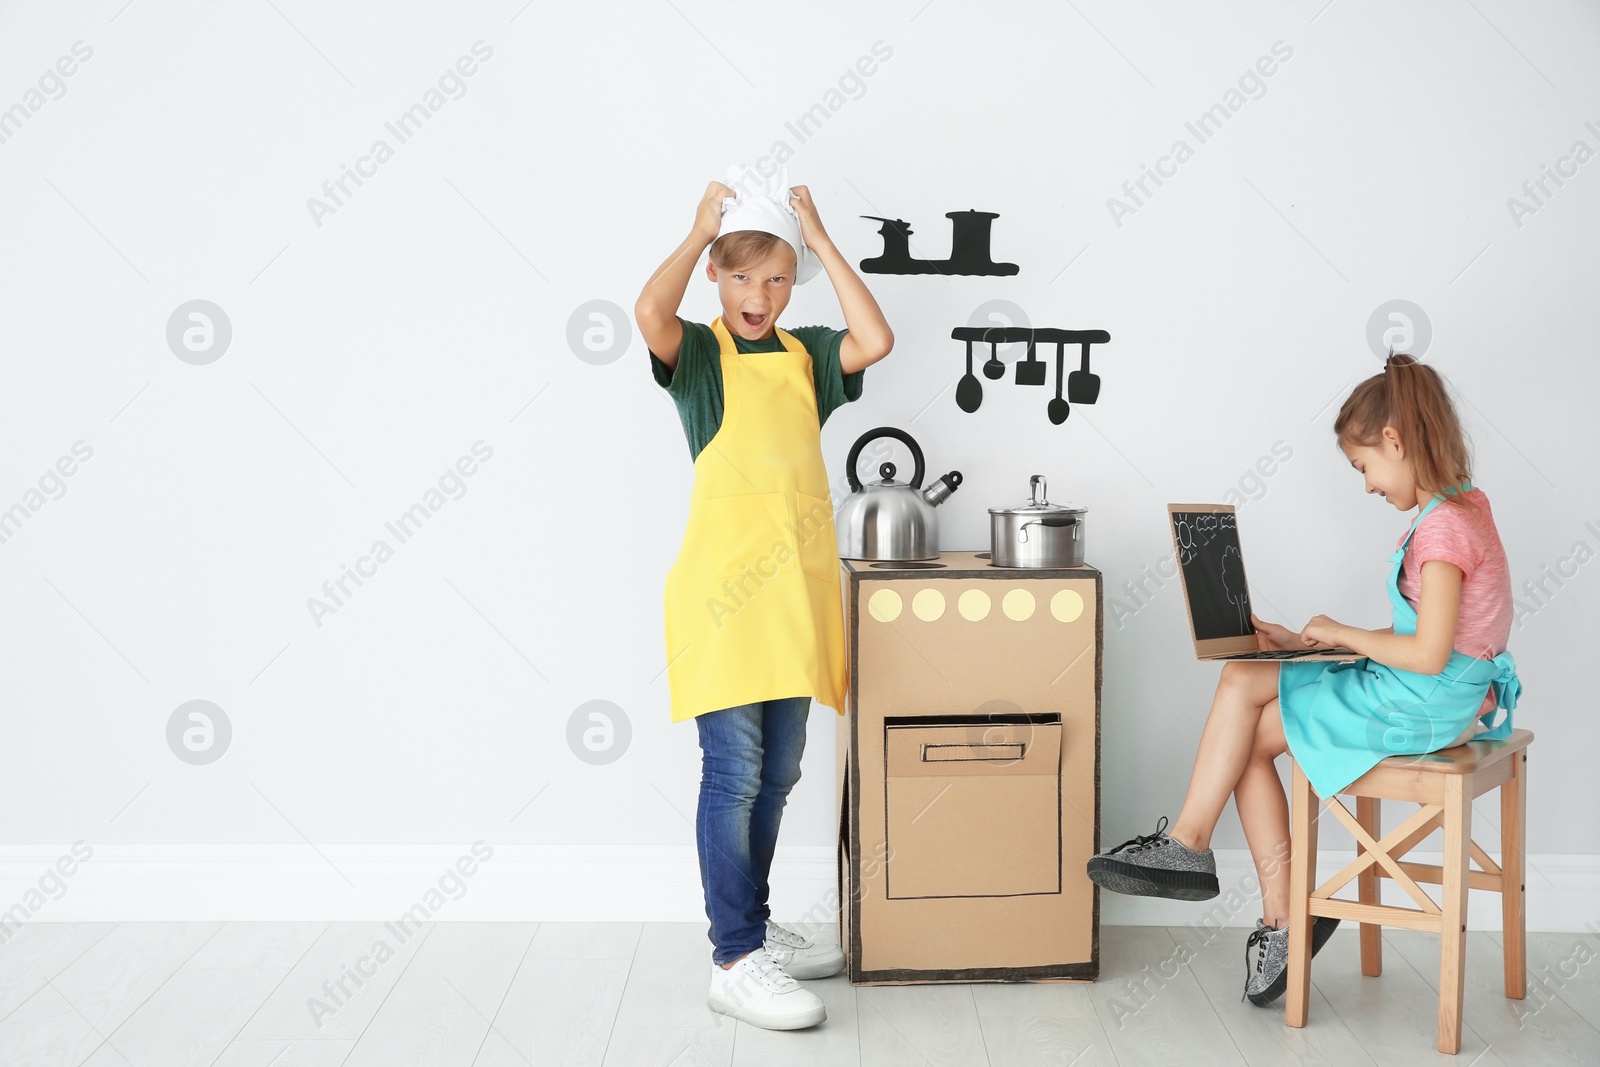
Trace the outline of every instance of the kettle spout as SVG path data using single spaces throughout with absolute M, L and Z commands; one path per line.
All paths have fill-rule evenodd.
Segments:
M 930 505 L 935 506 L 939 505 L 955 491 L 962 482 L 962 473 L 954 470 L 938 478 L 933 484 L 923 491 L 924 498 Z

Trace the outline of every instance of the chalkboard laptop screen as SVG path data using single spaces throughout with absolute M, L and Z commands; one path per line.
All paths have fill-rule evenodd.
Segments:
M 1252 610 L 1248 591 L 1236 512 L 1233 505 L 1169 504 L 1169 518 L 1197 655 L 1199 659 L 1330 660 L 1348 661 L 1359 657 L 1349 649 L 1303 649 L 1260 651 L 1250 617 Z

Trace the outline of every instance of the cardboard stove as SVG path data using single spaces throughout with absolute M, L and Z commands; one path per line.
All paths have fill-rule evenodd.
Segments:
M 850 982 L 861 984 L 998 981 L 1094 980 L 1098 975 L 1098 891 L 1084 870 L 1099 845 L 1099 728 L 1103 625 L 1103 575 L 1094 568 L 993 568 L 986 552 L 946 552 L 932 561 L 892 563 L 842 559 L 850 685 L 837 743 L 840 826 L 840 933 Z

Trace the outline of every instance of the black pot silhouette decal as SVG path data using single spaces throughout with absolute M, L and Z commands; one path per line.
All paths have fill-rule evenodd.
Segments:
M 914 232 L 905 220 L 871 216 L 860 216 L 883 223 L 878 232 L 885 242 L 882 255 L 861 260 L 858 268 L 865 273 L 915 275 L 928 274 L 994 276 L 1016 275 L 1019 271 L 1018 264 L 993 262 L 990 251 L 992 221 L 1000 217 L 997 213 L 969 210 L 945 213 L 951 221 L 951 254 L 946 260 L 926 260 L 913 257 L 908 237 Z

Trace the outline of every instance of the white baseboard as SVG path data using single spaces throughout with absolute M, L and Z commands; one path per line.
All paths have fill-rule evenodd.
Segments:
M 32 846 L 0 846 L 0 943 L 21 922 L 160 921 L 372 921 L 392 919 L 411 909 L 416 917 L 444 921 L 705 921 L 696 855 L 692 845 L 493 845 L 490 859 L 477 863 L 467 842 L 457 845 L 322 845 L 319 853 L 304 845 L 100 845 L 86 861 L 57 864 L 67 849 L 51 851 Z M 1101 893 L 1101 923 L 1107 925 L 1218 925 L 1251 927 L 1260 913 L 1253 866 L 1245 849 L 1218 849 L 1216 855 L 1222 894 L 1208 902 L 1190 903 Z M 1600 921 L 1600 855 L 1544 854 L 1527 857 L 1527 929 L 1547 932 L 1577 932 Z M 780 921 L 829 922 L 838 914 L 834 850 L 825 846 L 780 846 L 771 877 L 773 914 Z M 1500 930 L 1499 896 L 1476 890 L 1470 894 L 1469 930 Z M 1319 856 L 1319 879 L 1331 876 L 1349 860 L 1346 852 Z M 1410 906 L 1402 889 L 1386 880 L 1384 902 Z M 1438 864 L 1439 855 L 1418 852 L 1407 859 Z

